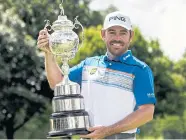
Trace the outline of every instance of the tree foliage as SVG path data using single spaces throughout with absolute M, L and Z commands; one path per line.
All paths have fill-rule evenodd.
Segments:
M 43 22 L 47 19 L 51 21 L 51 23 L 57 20 L 57 16 L 61 13 L 60 12 L 59 4 L 63 1 L 59 0 L 41 0 L 43 1 L 37 0 L 30 1 L 26 0 L 15 0 L 17 1 L 12 0 L 8 0 L 4 2 L 4 9 L 8 9 L 14 7 L 15 11 L 21 20 L 27 25 L 25 28 L 28 33 L 29 34 L 34 38 L 36 39 L 38 35 L 38 31 L 44 28 L 45 23 Z M 63 5 L 62 3 L 64 10 L 64 14 L 67 15 L 68 19 L 72 21 L 73 21 L 76 16 L 80 17 L 77 19 L 86 27 L 90 26 L 91 25 L 96 25 L 101 23 L 102 21 L 102 17 L 100 13 L 96 11 L 91 11 L 88 7 L 89 4 L 91 0 L 64 0 Z
M 2 23 L 0 26 L 0 63 L 1 67 L 0 72 L 0 98 L 0 129 L 6 133 L 7 138 L 13 138 L 15 132 L 20 128 L 36 113 L 42 113 L 45 109 L 46 104 L 49 100 L 44 96 L 40 94 L 41 89 L 41 85 L 45 78 L 43 70 L 43 65 L 42 67 L 43 60 L 37 56 L 35 49 L 35 42 L 24 30 L 25 24 L 18 17 L 15 13 L 14 9 L 10 9 L 1 14 L 0 20 Z

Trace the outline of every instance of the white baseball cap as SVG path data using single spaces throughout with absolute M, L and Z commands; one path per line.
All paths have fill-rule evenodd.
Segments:
M 114 11 L 116 12 L 109 13 L 105 18 L 103 26 L 103 29 L 107 29 L 113 26 L 120 26 L 126 28 L 128 30 L 132 30 L 132 25 L 129 17 L 124 15 L 123 13 L 119 11 Z

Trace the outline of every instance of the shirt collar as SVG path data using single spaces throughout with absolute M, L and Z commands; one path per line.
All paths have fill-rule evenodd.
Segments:
M 116 57 L 113 61 L 126 62 L 127 62 L 131 59 L 129 58 L 132 58 L 132 54 L 131 50 L 127 50 L 125 53 L 120 56 Z M 110 60 L 109 60 L 107 52 L 104 57 L 104 60 L 108 61 L 112 61 Z

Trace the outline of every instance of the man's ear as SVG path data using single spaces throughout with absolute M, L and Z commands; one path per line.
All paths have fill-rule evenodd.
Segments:
M 133 30 L 130 31 L 131 33 L 130 41 L 131 43 L 134 36 L 134 31 Z
M 106 30 L 103 30 L 102 28 L 101 32 L 101 36 L 104 41 L 105 37 Z

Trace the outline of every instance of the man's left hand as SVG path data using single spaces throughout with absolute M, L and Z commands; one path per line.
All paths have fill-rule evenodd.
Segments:
M 95 126 L 97 127 L 92 127 L 88 128 L 88 131 L 92 132 L 86 135 L 80 135 L 81 138 L 85 138 L 96 139 L 101 139 L 106 137 L 110 135 L 109 132 L 109 128 L 105 126 Z

